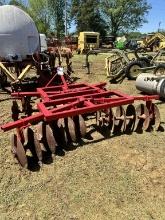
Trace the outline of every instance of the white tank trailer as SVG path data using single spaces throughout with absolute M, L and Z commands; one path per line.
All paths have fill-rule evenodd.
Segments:
M 147 94 L 158 94 L 161 98 L 165 98 L 165 75 L 159 76 L 153 75 L 155 74 L 142 73 L 141 75 L 140 73 L 136 80 L 136 88 L 141 91 Z
M 38 51 L 40 51 L 40 45 L 39 34 L 34 22 L 30 16 L 18 7 L 10 5 L 3 5 L 5 6 L 0 6 L 0 61 L 4 60 L 15 61 L 21 61 L 25 59 L 28 55 L 32 55 L 34 53 Z

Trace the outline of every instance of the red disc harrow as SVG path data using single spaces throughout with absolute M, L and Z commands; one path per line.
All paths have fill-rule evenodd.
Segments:
M 130 96 L 115 90 L 106 90 L 105 87 L 106 83 L 99 83 L 90 85 L 86 83 L 72 84 L 68 85 L 65 81 L 63 76 L 61 76 L 62 81 L 62 85 L 56 86 L 49 86 L 38 88 L 36 92 L 19 92 L 11 94 L 15 98 L 12 107 L 12 117 L 14 121 L 6 124 L 1 127 L 3 131 L 8 131 L 12 129 L 16 129 L 16 133 L 12 134 L 11 139 L 12 152 L 22 167 L 28 167 L 27 152 L 29 150 L 34 159 L 41 165 L 43 160 L 43 151 L 48 151 L 52 154 L 55 154 L 57 145 L 66 149 L 70 143 L 79 141 L 80 139 L 85 137 L 87 130 L 85 120 L 89 114 L 93 114 L 96 119 L 96 123 L 99 128 L 104 128 L 108 131 L 110 135 L 116 134 L 122 132 L 131 132 L 141 130 L 147 130 L 151 127 L 156 130 L 160 127 L 160 116 L 158 108 L 151 100 L 160 98 L 156 95 L 152 96 Z M 38 97 L 38 101 L 36 109 L 31 105 L 31 97 Z M 20 99 L 22 102 L 22 109 L 20 110 L 15 99 Z M 134 102 L 139 100 L 144 101 L 143 104 L 140 104 L 134 107 Z

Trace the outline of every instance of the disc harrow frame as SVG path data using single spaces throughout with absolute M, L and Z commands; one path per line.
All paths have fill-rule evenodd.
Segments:
M 77 142 L 86 135 L 85 117 L 90 114 L 94 114 L 96 118 L 96 123 L 99 128 L 106 128 L 109 132 L 109 134 L 115 134 L 123 132 L 132 132 L 139 129 L 147 130 L 151 125 L 156 131 L 160 125 L 160 114 L 158 109 L 152 100 L 159 99 L 159 95 L 145 96 L 131 96 L 116 90 L 106 90 L 105 87 L 106 83 L 90 84 L 85 83 L 73 84 L 67 84 L 63 76 L 60 76 L 63 84 L 58 86 L 49 86 L 38 88 L 36 92 L 22 92 L 12 93 L 13 98 L 22 100 L 23 105 L 22 110 L 20 110 L 15 100 L 13 101 L 12 114 L 13 121 L 1 126 L 2 131 L 8 131 L 12 129 L 16 129 L 16 133 L 11 136 L 12 151 L 21 166 L 26 167 L 28 162 L 26 158 L 26 151 L 30 150 L 32 156 L 36 158 L 39 164 L 41 165 L 43 159 L 42 150 L 46 150 L 53 154 L 56 152 L 56 147 L 61 146 L 65 149 L 73 142 Z M 32 97 L 38 97 L 40 101 L 37 104 L 37 109 L 34 109 L 30 102 Z M 135 101 L 143 101 L 146 103 L 140 104 L 136 109 L 133 105 Z M 20 117 L 20 113 L 24 113 L 24 117 Z M 126 110 L 122 107 L 127 105 Z M 35 125 L 33 130 L 31 125 Z M 30 107 L 30 111 L 26 110 Z M 114 112 L 113 108 L 117 109 Z

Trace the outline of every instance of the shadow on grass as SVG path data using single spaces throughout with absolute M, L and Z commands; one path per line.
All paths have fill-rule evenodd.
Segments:
M 7 97 L 9 98 L 0 99 L 0 103 L 5 101 L 12 100 L 12 97 Z M 0 94 L 2 94 L 1 92 Z
M 72 151 L 78 148 L 79 147 L 88 146 L 86 145 L 98 143 L 104 140 L 109 139 L 114 137 L 118 137 L 122 135 L 130 135 L 135 132 L 138 134 L 142 134 L 143 132 L 143 130 L 141 126 L 137 127 L 136 131 L 134 131 L 130 129 L 128 129 L 125 131 L 124 132 L 118 131 L 112 134 L 108 128 L 109 127 L 104 126 L 100 128 L 95 124 L 91 124 L 91 125 L 87 127 L 91 127 L 89 131 L 83 139 L 81 138 L 80 137 L 77 143 L 72 143 L 70 142 L 65 145 L 58 146 L 57 145 L 55 154 L 52 154 L 47 148 L 47 151 L 43 151 L 42 154 L 42 163 L 45 164 L 49 164 L 53 163 L 53 157 L 56 155 L 61 157 L 65 156 L 65 152 L 70 151 Z M 35 158 L 31 157 L 28 157 L 28 165 L 29 163 L 28 169 L 33 172 L 35 172 L 39 171 L 42 166 L 40 168 L 40 166 Z M 103 136 L 95 140 L 92 135 L 95 131 L 101 134 Z M 145 132 L 151 132 L 154 130 L 152 126 Z M 160 126 L 158 131 L 164 132 L 164 128 L 161 126 Z
M 75 82 L 79 80 L 81 78 L 77 77 L 70 77 L 72 78 L 72 82 Z
M 40 170 L 42 166 L 42 164 L 45 164 L 49 164 L 53 163 L 53 159 L 52 154 L 49 153 L 51 152 L 48 152 L 42 151 L 42 162 L 43 163 L 41 164 L 37 162 L 39 161 L 34 157 L 27 156 L 28 164 L 28 170 L 33 171 L 31 172 L 36 172 L 40 171 Z

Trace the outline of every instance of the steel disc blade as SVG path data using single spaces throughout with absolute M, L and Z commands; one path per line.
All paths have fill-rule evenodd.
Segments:
M 101 126 L 100 117 L 101 119 L 101 111 L 97 111 L 96 114 L 96 124 L 97 126 Z
M 140 129 L 147 130 L 150 124 L 150 119 L 149 112 L 147 108 L 144 104 L 141 104 L 137 106 L 136 109 L 136 118 L 134 130 L 136 130 L 140 128 Z
M 160 117 L 160 113 L 158 108 L 157 105 L 156 106 L 153 102 L 152 105 L 152 115 L 153 117 L 151 122 L 153 126 L 154 130 L 158 130 L 160 126 L 161 121 Z
M 80 129 L 81 137 L 85 137 L 87 130 L 85 121 L 83 117 L 81 116 L 83 115 L 79 115 L 79 119 Z
M 65 125 L 68 129 L 67 128 L 70 138 L 71 136 L 71 140 L 74 142 L 76 142 L 77 138 L 76 137 L 75 125 L 73 120 L 71 119 L 73 118 L 68 117 L 66 121 L 65 120 Z
M 12 134 L 11 137 L 11 144 L 12 148 L 11 150 L 14 155 L 18 161 L 21 166 L 23 167 L 27 167 L 27 162 L 28 164 L 26 154 L 22 144 L 20 140 L 16 134 Z
M 131 104 L 127 106 L 126 113 L 126 131 L 128 132 L 132 132 L 134 129 L 136 117 L 136 114 L 135 107 Z
M 114 124 L 115 128 L 114 127 L 114 132 L 123 132 L 125 130 L 126 120 L 126 116 L 124 108 L 122 106 L 118 106 L 116 109 L 115 118 Z
M 24 141 L 23 145 L 26 146 L 27 146 L 29 140 L 28 139 L 28 133 L 29 127 L 27 127 L 22 130 L 23 133 Z
M 56 149 L 57 143 L 54 136 L 52 128 L 49 124 L 46 124 L 46 139 L 51 152 L 54 153 L 55 153 Z
M 109 136 L 113 133 L 114 129 L 114 115 L 112 109 L 106 109 L 108 110 L 104 110 L 106 111 L 102 113 L 101 124 L 101 128 L 100 132 L 106 137 L 111 137 Z
M 36 125 L 36 134 L 38 141 L 39 139 L 40 145 L 42 150 L 46 152 L 47 150 L 49 153 L 50 149 L 47 142 L 46 131 L 46 122 L 42 121 Z
M 38 139 L 37 140 L 37 136 L 34 132 L 34 145 L 36 153 L 37 156 L 39 161 L 42 161 L 42 152 L 41 145 Z
M 108 115 L 109 123 L 109 129 L 111 132 L 112 134 L 114 131 L 115 119 L 114 114 L 112 109 L 109 109 Z
M 135 110 L 136 112 L 136 118 L 135 122 L 134 131 L 135 131 L 140 127 L 142 127 L 142 123 L 143 121 L 144 120 L 140 119 L 141 114 L 142 116 L 142 111 L 141 104 L 137 106 Z
M 33 128 L 28 127 L 24 129 L 27 129 L 22 133 L 27 135 L 27 137 L 26 137 L 28 141 L 24 142 L 24 144 L 27 143 L 26 147 L 30 150 L 34 158 L 38 159 L 38 161 L 41 161 L 42 159 L 42 152 L 40 143 L 38 139 L 37 140 L 37 135 L 34 133 L 36 132 L 31 129 Z M 25 136 L 24 137 L 25 139 Z
M 145 119 L 143 123 L 143 130 L 145 130 L 145 131 L 149 128 L 150 124 L 150 116 L 149 111 L 145 105 L 144 106 L 144 114 L 146 118 Z
M 44 133 L 43 135 L 44 132 L 43 129 L 44 131 L 44 123 L 42 120 L 41 122 L 37 124 L 36 128 L 37 132 L 37 137 L 40 142 L 43 138 Z

